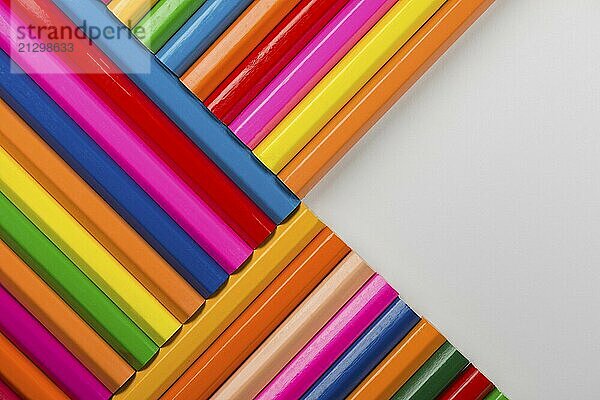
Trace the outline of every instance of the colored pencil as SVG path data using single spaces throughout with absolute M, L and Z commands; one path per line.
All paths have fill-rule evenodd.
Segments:
M 96 377 L 92 374 L 57 340 L 0 285 L 0 331 L 26 355 L 68 395 L 73 398 L 100 399 L 108 399 L 111 395 L 110 391 L 99 382 Z
M 230 125 L 231 130 L 245 143 L 251 148 L 255 148 L 330 70 L 373 26 L 394 4 L 396 0 L 351 0 L 277 76 L 263 90 L 237 117 Z
M 113 0 L 108 3 L 108 7 L 120 21 L 128 27 L 133 28 L 151 9 L 159 0 Z
M 253 0 L 208 0 L 158 52 L 157 57 L 174 73 L 180 77 L 191 66 L 240 15 L 250 4 Z
M 277 174 L 319 131 L 376 73 L 443 4 L 445 0 L 400 0 L 390 10 L 346 55 L 273 130 L 254 151 L 262 162 Z
M 350 250 L 330 229 L 325 228 L 313 240 L 227 329 L 193 364 L 161 398 L 165 400 L 194 398 L 200 400 L 207 400 L 219 387 L 298 305 L 342 259 Z
M 508 400 L 508 398 L 496 388 L 494 388 L 491 393 L 487 395 L 484 400 Z
M 21 400 L 13 390 L 4 382 L 0 379 L 0 399 L 3 400 Z
M 160 0 L 152 8 L 133 29 L 134 33 L 140 41 L 153 53 L 157 53 L 167 42 L 185 23 L 199 8 L 203 6 L 206 0 Z
M 460 373 L 469 363 L 450 343 L 446 342 L 422 366 L 392 397 L 393 400 L 409 399 L 414 400 L 428 400 L 437 397 Z
M 2 241 L 0 241 L 0 284 L 40 322 L 55 337 L 113 393 L 125 383 L 134 373 L 133 369 L 111 349 L 109 345 L 80 318 L 59 296 Z
M 11 61 L 4 51 L 0 50 L 0 94 L 4 100 L 12 108 L 96 191 L 147 241 L 197 290 L 206 298 L 216 292 L 226 281 L 228 276 L 159 206 L 94 143 L 68 115 L 16 65 L 10 65 Z
M 11 30 L 0 36 L 5 53 L 13 50 L 12 57 L 50 96 L 114 160 L 221 266 L 230 274 L 251 256 L 252 249 L 208 207 L 206 203 L 195 195 L 192 190 L 139 139 L 127 124 L 116 115 L 102 98 L 93 90 L 94 86 L 87 85 L 53 53 L 39 53 L 34 57 L 28 57 L 16 51 L 19 42 L 33 45 L 40 42 L 33 39 L 17 39 L 17 28 L 25 25 L 16 15 L 9 16 L 9 8 L 5 6 L 4 23 L 8 23 Z M 41 74 L 52 70 L 53 74 Z
M 226 124 L 230 124 L 242 111 L 316 35 L 336 14 L 349 0 L 302 0 L 294 8 L 274 29 L 235 69 L 206 99 L 206 105 L 212 112 Z M 200 87 L 184 79 L 184 81 L 196 95 L 203 99 Z
M 132 228 L 55 153 L 47 145 L 38 135 L 0 99 L 0 117 L 3 122 L 0 132 L 0 145 L 22 166 L 88 231 L 155 297 L 181 322 L 185 321 L 200 308 L 205 300 L 163 260 Z
M 444 337 L 428 322 L 422 319 L 412 330 L 359 385 L 348 397 L 348 400 L 354 400 L 389 399 L 431 356 L 445 341 Z
M 469 365 L 444 391 L 438 398 L 438 400 L 483 400 L 494 388 L 493 384 L 479 371 L 473 366 L 473 365 Z
M 327 324 L 261 392 L 255 399 L 299 399 L 319 378 L 357 339 L 385 310 L 399 295 L 380 275 L 374 275 Z
M 0 148 L 0 190 L 32 222 L 92 281 L 159 346 L 168 340 L 180 327 L 178 321 L 125 269 L 63 208 L 2 148 Z
M 212 45 L 181 77 L 182 82 L 200 98 L 203 102 L 223 80 L 230 74 L 297 4 L 300 0 L 255 0 L 242 14 Z
M 213 400 L 226 400 L 234 398 L 254 398 L 319 331 L 370 278 L 374 273 L 356 253 L 350 253 L 293 312 L 229 378 L 211 398 Z
M 41 371 L 23 354 L 0 332 L 0 378 L 22 399 L 68 400 L 70 398 L 65 394 Z
M 277 228 L 275 233 L 264 246 L 257 250 L 247 266 L 237 274 L 233 275 L 228 283 L 214 299 L 208 299 L 203 310 L 195 320 L 185 325 L 179 335 L 170 343 L 161 349 L 160 353 L 144 371 L 140 371 L 125 388 L 114 396 L 114 400 L 126 400 L 157 398 L 162 395 L 250 304 L 302 250 L 322 229 L 323 225 L 304 205 L 293 215 L 293 217 Z
M 146 365 L 158 350 L 157 346 L 102 292 L 55 246 L 0 192 L 0 238 L 22 259 L 56 292 L 116 351 L 135 369 L 139 369 Z
M 73 45 L 73 51 L 55 53 L 74 71 L 79 72 L 79 77 L 111 106 L 111 110 L 130 126 L 133 132 L 170 168 L 228 225 L 253 248 L 258 247 L 272 232 L 275 226 L 263 212 L 196 146 L 179 129 L 119 68 L 94 45 L 90 45 L 86 38 L 73 37 L 64 39 L 63 42 Z M 27 22 L 37 26 L 48 25 L 75 28 L 74 24 L 49 0 L 18 0 L 11 3 L 11 10 Z M 39 37 L 46 42 L 54 42 L 46 32 Z M 33 9 L 44 9 L 44 15 L 34 12 Z
M 336 399 L 345 398 L 409 332 L 419 321 L 419 318 L 401 299 L 397 299 L 388 308 L 335 363 L 302 397 L 302 399 Z
M 414 84 L 493 2 L 493 0 L 447 0 L 442 7 L 377 73 L 285 167 L 279 174 L 284 183 L 300 197 L 304 197 L 314 186 L 375 123 Z
M 125 35 L 115 38 L 108 39 L 101 34 L 94 42 L 165 112 L 193 142 L 197 144 L 276 224 L 281 223 L 297 208 L 300 202 L 252 153 L 219 121 L 210 113 L 198 99 L 136 40 Z M 106 8 L 94 0 L 51 0 L 79 26 L 83 26 L 83 21 L 94 21 L 94 26 L 102 30 L 109 29 L 118 30 L 121 25 L 114 19 Z

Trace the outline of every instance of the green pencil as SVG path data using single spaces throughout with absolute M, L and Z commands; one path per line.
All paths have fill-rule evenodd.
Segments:
M 207 0 L 160 0 L 144 17 L 133 29 L 133 32 L 144 45 L 154 53 L 158 52 L 164 45 Z
M 22 259 L 56 292 L 116 351 L 136 370 L 143 368 L 158 351 L 158 347 L 101 291 L 30 221 L 0 191 L 0 238 Z
M 468 360 L 449 343 L 445 342 L 421 367 L 393 396 L 392 400 L 430 400 L 436 398 L 456 377 L 469 364 Z

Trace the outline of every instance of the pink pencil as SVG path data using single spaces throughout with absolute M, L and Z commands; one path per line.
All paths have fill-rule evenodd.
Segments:
M 67 394 L 73 399 L 108 399 L 111 395 L 110 391 L 105 387 L 57 340 L 24 308 L 0 285 L 0 331 L 23 353 Z
M 257 397 L 256 400 L 278 400 L 299 399 L 318 379 L 352 344 L 377 318 L 397 297 L 398 293 L 379 275 L 374 275 L 360 290 L 294 358 L 269 384 Z
M 245 143 L 251 148 L 255 148 L 270 132 L 330 70 L 371 28 L 390 8 L 397 1 L 393 0 L 351 0 L 275 78 L 240 114 L 230 125 L 230 129 Z
M 37 42 L 28 37 L 24 39 L 18 38 L 16 30 L 18 26 L 26 26 L 3 5 L 0 38 L 1 47 L 32 77 L 41 88 L 77 122 L 98 145 L 108 154 L 218 263 L 230 274 L 234 271 L 252 254 L 252 249 L 201 199 L 150 149 L 140 140 L 126 123 L 115 115 L 102 99 L 61 61 L 52 53 L 18 53 L 18 43 L 33 44 Z
M 14 391 L 0 379 L 0 400 L 20 400 L 18 396 L 13 392 Z

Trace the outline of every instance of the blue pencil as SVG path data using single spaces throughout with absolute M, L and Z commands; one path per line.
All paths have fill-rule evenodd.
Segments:
M 12 65 L 13 71 L 18 68 L 20 73 L 11 72 L 11 61 L 6 53 L 0 49 L 0 94 L 4 101 L 14 110 L 97 192 L 168 262 L 199 292 L 206 297 L 211 297 L 228 279 L 227 273 L 172 220 L 113 160 L 26 74 L 16 64 Z
M 107 55 L 179 126 L 181 130 L 215 162 L 275 223 L 280 224 L 299 206 L 300 201 L 281 181 L 256 158 L 253 153 L 192 94 L 165 66 L 128 31 L 123 33 L 124 25 L 101 3 L 94 0 L 52 0 L 76 25 L 80 26 Z M 111 35 L 101 34 L 110 31 Z
M 321 377 L 303 396 L 301 400 L 320 400 L 329 399 L 333 400 L 346 398 L 360 383 L 408 333 L 419 321 L 419 317 L 401 300 L 397 298 L 387 309 L 361 336 Z
M 163 47 L 157 54 L 160 60 L 172 71 L 180 78 L 185 72 L 213 43 L 235 20 L 252 2 L 251 0 L 208 0 Z

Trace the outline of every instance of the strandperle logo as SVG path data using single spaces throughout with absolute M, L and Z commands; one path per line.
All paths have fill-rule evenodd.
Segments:
M 107 62 L 112 65 L 108 55 L 113 47 L 120 45 L 110 42 L 137 41 L 145 36 L 145 27 L 138 27 L 131 30 L 123 24 L 99 25 L 83 20 L 78 25 L 65 23 L 53 24 L 26 24 L 17 16 L 11 13 L 10 33 L 12 44 L 10 48 L 10 57 L 20 65 L 19 59 L 29 63 L 36 63 L 40 73 L 51 74 L 62 74 L 69 73 L 84 74 L 97 73 L 93 63 L 105 64 Z M 133 63 L 118 64 L 118 68 L 125 74 L 146 74 L 150 72 L 154 55 L 148 51 L 139 42 L 140 51 Z M 108 57 L 104 59 L 100 58 L 90 63 L 80 63 L 75 61 L 91 54 L 88 49 L 93 46 L 97 48 Z M 60 62 L 60 55 L 51 53 L 78 53 L 75 58 L 69 57 L 73 62 L 68 64 L 68 69 Z M 14 68 L 15 64 L 11 62 L 11 73 L 23 73 L 23 68 Z
M 85 20 L 81 26 L 38 26 L 34 25 L 22 26 L 17 27 L 17 39 L 22 40 L 29 39 L 33 40 L 46 39 L 57 41 L 79 39 L 87 39 L 91 46 L 94 40 L 104 38 L 109 40 L 118 39 L 125 37 L 133 38 L 134 36 L 141 38 L 145 38 L 145 28 L 140 26 L 130 30 L 123 25 L 117 27 L 111 26 L 106 26 L 102 28 L 92 25 L 88 25 Z

